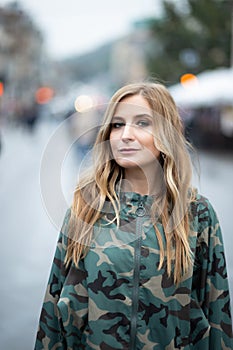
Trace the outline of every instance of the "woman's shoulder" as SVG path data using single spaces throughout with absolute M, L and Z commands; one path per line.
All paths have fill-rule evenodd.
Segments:
M 204 195 L 196 191 L 194 199 L 191 203 L 191 211 L 193 216 L 195 217 L 195 216 L 199 218 L 199 220 L 206 221 L 212 221 L 213 219 L 217 219 L 217 215 L 213 205 L 209 199 Z
M 205 207 L 209 208 L 209 206 L 212 206 L 210 202 L 209 198 L 208 198 L 204 195 L 201 193 L 197 191 L 196 191 L 193 203 L 198 207 Z

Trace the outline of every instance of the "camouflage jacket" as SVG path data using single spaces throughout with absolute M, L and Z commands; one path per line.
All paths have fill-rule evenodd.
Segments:
M 35 350 L 63 350 L 100 349 L 104 350 L 119 349 L 168 350 L 175 349 L 216 350 L 233 349 L 232 340 L 232 329 L 229 292 L 223 244 L 220 226 L 214 210 L 206 198 L 199 196 L 192 206 L 193 220 L 190 236 L 190 244 L 195 256 L 193 265 L 177 287 L 167 275 L 165 268 L 158 270 L 159 256 L 159 248 L 154 229 L 149 216 L 149 210 L 152 203 L 151 197 L 132 193 L 125 193 L 122 200 L 120 229 L 116 227 L 112 212 L 106 204 L 106 213 L 94 228 L 94 238 L 86 257 L 80 261 L 78 268 L 73 264 L 66 270 L 63 263 L 67 244 L 67 228 L 70 212 L 67 212 L 59 238 L 42 309 L 36 341 Z M 158 219 L 157 226 L 163 235 L 163 228 Z

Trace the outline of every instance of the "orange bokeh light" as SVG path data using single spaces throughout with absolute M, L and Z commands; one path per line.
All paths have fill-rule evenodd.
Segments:
M 39 104 L 45 104 L 47 103 L 53 98 L 54 94 L 54 90 L 52 88 L 45 86 L 43 87 L 41 87 L 36 91 L 35 96 L 36 102 Z
M 4 93 L 4 85 L 1 81 L 0 83 L 0 95 L 1 97 Z
M 195 85 L 199 84 L 198 83 L 198 79 L 194 74 L 190 73 L 187 73 L 183 75 L 180 78 L 180 84 L 181 82 L 182 86 L 187 87 Z

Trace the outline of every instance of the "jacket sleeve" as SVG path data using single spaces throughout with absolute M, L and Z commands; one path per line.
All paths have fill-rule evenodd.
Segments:
M 45 349 L 48 350 L 53 349 L 60 350 L 67 349 L 63 339 L 60 318 L 58 309 L 57 305 L 66 276 L 67 272 L 64 265 L 64 260 L 66 252 L 67 240 L 67 226 L 69 219 L 70 213 L 70 209 L 66 213 L 61 231 L 60 232 L 53 262 L 46 291 L 41 313 L 39 323 L 35 346 L 35 350 Z
M 227 273 L 227 268 L 224 250 L 223 239 L 219 222 L 216 214 L 212 206 L 207 199 L 199 212 L 199 219 L 201 230 L 199 233 L 198 244 L 199 248 L 198 250 L 200 267 L 199 282 L 198 280 L 200 304 L 207 319 L 210 327 L 209 340 L 209 349 L 213 350 L 226 349 L 233 349 L 232 332 L 231 310 L 229 289 Z

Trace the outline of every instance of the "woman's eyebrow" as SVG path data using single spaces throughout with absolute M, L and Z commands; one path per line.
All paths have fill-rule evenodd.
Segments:
M 125 118 L 118 116 L 114 116 L 113 115 L 112 120 L 123 120 Z
M 147 114 L 145 113 L 141 113 L 143 114 L 138 114 L 133 116 L 133 118 L 138 119 L 143 117 L 147 117 L 151 119 L 153 118 L 152 115 Z M 121 116 L 116 116 L 118 115 L 114 116 L 113 115 L 112 120 L 113 120 L 117 119 L 122 120 L 125 118 Z
M 146 113 L 142 113 L 142 114 L 135 115 L 134 118 L 140 118 L 145 117 L 152 118 L 152 115 L 150 115 Z

